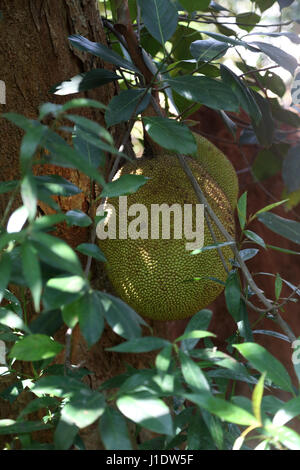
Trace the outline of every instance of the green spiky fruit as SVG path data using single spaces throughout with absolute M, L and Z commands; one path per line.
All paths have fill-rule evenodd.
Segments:
M 216 146 L 199 134 L 193 133 L 197 144 L 197 154 L 193 156 L 204 168 L 215 181 L 216 181 L 227 197 L 233 208 L 235 208 L 237 201 L 239 189 L 237 176 L 233 166 L 227 157 Z
M 119 198 L 110 198 L 107 202 L 114 207 L 116 215 L 116 239 L 99 240 L 99 245 L 107 259 L 107 270 L 109 278 L 117 295 L 144 317 L 163 321 L 181 319 L 191 316 L 211 303 L 223 290 L 223 286 L 213 279 L 225 282 L 227 275 L 216 249 L 209 250 L 194 255 L 186 249 L 186 243 L 192 240 L 184 238 L 173 239 L 174 218 L 171 217 L 171 239 L 163 239 L 161 235 L 159 239 L 151 238 L 150 219 L 148 227 L 148 238 L 128 239 L 118 239 Z M 127 197 L 128 208 L 134 204 L 143 204 L 150 214 L 151 204 L 180 204 L 181 208 L 185 204 L 200 204 L 189 180 L 175 156 L 165 155 L 149 159 L 142 159 L 128 163 L 118 172 L 115 179 L 126 174 L 137 174 L 146 176 L 150 180 L 135 193 Z M 200 163 L 191 158 L 187 158 L 189 165 L 210 205 L 224 225 L 227 231 L 233 236 L 235 231 L 232 206 L 225 193 Z M 214 245 L 214 241 L 206 223 L 204 223 L 204 246 Z M 232 252 L 228 246 L 222 248 L 224 258 L 229 268 Z M 224 238 L 212 222 L 213 229 L 218 242 L 225 242 Z M 128 218 L 128 224 L 135 220 L 136 216 Z M 195 217 L 193 217 L 193 230 L 195 230 Z M 109 223 L 109 217 L 105 221 Z M 232 184 L 231 179 L 228 184 Z

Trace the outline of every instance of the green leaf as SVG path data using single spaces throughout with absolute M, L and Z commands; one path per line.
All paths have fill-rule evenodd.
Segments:
M 199 330 L 207 330 L 211 320 L 212 316 L 212 310 L 203 309 L 192 316 L 187 325 L 185 329 L 184 334 L 185 335 L 191 332 Z M 190 338 L 182 340 L 181 347 L 184 352 L 191 350 L 195 347 L 199 340 L 198 338 Z
M 210 0 L 180 0 L 180 5 L 182 5 L 186 11 L 190 12 L 191 13 L 195 11 L 206 11 L 210 3 Z
M 262 423 L 261 414 L 261 407 L 264 389 L 265 373 L 262 374 L 262 375 L 255 386 L 252 395 L 252 404 L 254 415 L 259 423 Z
M 100 167 L 104 167 L 106 158 L 104 152 L 105 150 L 99 146 L 103 147 L 102 142 L 99 138 L 96 137 L 97 145 L 92 145 L 95 144 L 95 137 L 88 133 L 83 133 L 79 126 L 75 126 L 74 131 L 72 136 L 72 140 L 75 150 L 82 155 L 84 159 L 88 161 L 90 165 L 94 166 L 96 168 Z M 92 137 L 93 143 L 89 142 Z M 88 140 L 86 137 L 88 134 Z
M 9 283 L 12 266 L 11 258 L 9 254 L 7 252 L 3 252 L 0 259 L 0 304 L 3 298 L 5 289 L 6 289 L 8 283 Z
M 90 425 L 94 422 L 103 414 L 105 407 L 105 400 L 103 396 L 99 393 L 93 391 L 89 389 L 84 389 L 77 393 L 63 408 L 61 414 L 61 419 L 67 422 L 75 424 L 80 429 L 84 428 Z
M 72 196 L 78 194 L 82 192 L 77 186 L 66 179 L 58 175 L 43 175 L 39 176 L 34 176 L 38 188 L 42 187 L 47 189 L 53 194 L 61 196 Z
M 294 75 L 296 69 L 298 64 L 296 58 L 286 52 L 282 49 L 275 46 L 271 44 L 260 42 L 253 42 L 254 45 L 260 48 L 261 51 L 268 56 L 271 60 L 275 62 L 282 67 L 287 70 L 293 75 Z
M 271 435 L 275 440 L 280 442 L 286 447 L 291 450 L 300 450 L 300 438 L 299 434 L 295 431 L 291 429 L 284 426 L 276 427 L 272 425 L 268 425 L 266 426 L 265 426 L 264 430 L 267 435 Z
M 200 367 L 187 355 L 179 349 L 179 358 L 181 365 L 181 370 L 186 383 L 193 391 L 202 390 L 210 391 L 210 387 L 208 382 Z
M 210 61 L 219 59 L 225 55 L 227 51 L 229 46 L 223 42 L 218 41 L 215 39 L 211 38 L 204 40 L 198 40 L 191 43 L 190 49 L 192 56 L 198 61 L 210 62 Z
M 45 424 L 39 421 L 31 421 L 17 422 L 13 420 L 7 419 L 2 419 L 0 422 L 0 435 L 19 434 L 27 434 L 29 433 L 52 428 L 52 424 Z
M 58 375 L 49 375 L 38 380 L 34 385 L 31 391 L 38 396 L 46 394 L 55 396 L 61 398 L 68 398 L 77 395 L 82 389 L 87 395 L 90 390 L 85 384 L 75 379 L 68 376 Z
M 96 343 L 100 338 L 104 328 L 104 308 L 99 297 L 96 292 L 89 292 L 77 300 L 77 310 L 78 312 L 80 329 L 89 347 Z
M 109 351 L 132 353 L 147 352 L 163 348 L 171 343 L 166 340 L 160 338 L 149 336 L 151 337 L 145 337 L 132 339 L 128 341 L 107 349 Z
M 135 175 L 129 174 L 127 175 L 123 175 L 116 180 L 106 184 L 105 190 L 104 188 L 101 193 L 101 197 L 115 197 L 132 194 L 136 192 L 141 187 L 146 184 L 149 178 L 142 175 Z
M 12 329 L 17 329 L 30 333 L 30 331 L 26 324 L 25 324 L 20 316 L 15 313 L 9 309 L 2 307 L 0 307 L 0 324 L 8 327 Z
M 84 98 L 75 98 L 65 103 L 62 107 L 62 112 L 65 112 L 69 110 L 69 109 L 73 109 L 79 107 L 92 107 L 98 109 L 106 109 L 106 105 L 96 100 Z
M 90 119 L 81 116 L 70 114 L 69 114 L 65 117 L 73 122 L 80 128 L 85 130 L 97 136 L 102 138 L 108 142 L 109 144 L 113 144 L 114 143 L 113 139 L 111 135 L 106 129 L 96 122 Z
M 282 280 L 279 274 L 277 272 L 275 280 L 275 295 L 277 301 L 280 297 L 280 296 L 282 289 Z
M 282 160 L 281 156 L 276 154 L 272 148 L 270 149 L 263 149 L 259 151 L 253 163 L 252 168 L 255 177 L 260 181 L 275 175 L 281 170 L 282 166 Z
M 21 185 L 21 195 L 24 206 L 27 208 L 28 214 L 28 218 L 32 221 L 35 217 L 37 209 L 37 190 L 34 178 L 33 177 L 29 172 L 28 174 L 26 174 L 22 180 Z
M 68 450 L 72 445 L 74 441 L 75 437 L 78 433 L 79 429 L 74 423 L 67 421 L 61 418 L 59 421 L 54 433 L 54 444 L 56 450 Z
M 35 247 L 37 250 L 41 259 L 46 263 L 53 267 L 61 269 L 64 271 L 68 271 L 74 274 L 78 274 L 80 276 L 82 273 L 82 269 L 78 258 L 76 254 L 68 244 L 62 240 L 45 233 L 39 232 L 37 233 L 32 233 L 31 238 Z
M 66 219 L 67 223 L 69 226 L 73 226 L 86 227 L 92 224 L 92 221 L 90 217 L 86 214 L 80 210 L 76 209 L 72 210 L 70 210 L 66 212 Z
M 239 321 L 240 303 L 241 299 L 240 296 L 241 295 L 240 288 L 240 284 L 238 274 L 236 271 L 232 271 L 229 275 L 226 281 L 225 291 L 225 295 L 226 305 L 229 312 L 233 317 L 235 321 Z
M 26 279 L 29 288 L 31 292 L 36 312 L 40 312 L 40 302 L 42 291 L 43 286 L 42 279 L 42 275 L 37 251 L 33 245 L 33 244 L 26 240 L 21 246 L 22 266 L 24 278 Z
M 229 86 L 225 83 L 209 77 L 201 76 L 196 76 L 184 75 L 173 78 L 168 78 L 165 80 L 172 89 L 188 100 L 195 101 L 214 109 L 231 111 L 236 112 L 239 110 L 239 104 L 235 95 Z
M 290 148 L 283 162 L 282 173 L 283 180 L 289 192 L 297 191 L 300 187 L 300 177 L 299 179 L 300 171 L 300 145 Z
M 90 256 L 101 262 L 105 262 L 107 261 L 103 253 L 97 245 L 90 243 L 82 243 L 76 247 L 76 250 L 81 253 L 87 256 Z
M 292 355 L 292 359 L 293 367 L 299 383 L 300 385 L 300 338 L 298 337 L 292 344 L 292 349 L 293 347 L 294 351 Z
M 241 250 L 240 249 L 239 254 L 243 260 L 244 261 L 250 260 L 251 259 L 256 256 L 256 255 L 259 251 L 258 249 L 250 248 L 251 249 L 247 249 Z
M 251 218 L 252 220 L 258 216 L 258 215 L 271 210 L 276 207 L 283 204 L 284 203 L 288 201 L 288 199 L 287 199 L 280 201 L 266 206 L 255 213 Z
M 113 81 L 119 80 L 122 77 L 107 69 L 96 68 L 86 73 L 82 73 L 62 82 L 55 85 L 48 92 L 58 95 L 62 95 L 62 96 L 74 93 L 85 91 L 99 87 L 104 85 Z
M 245 13 L 241 13 L 236 16 L 236 23 L 240 28 L 250 32 L 260 20 L 261 18 L 260 16 L 253 12 L 243 12 Z
M 276 426 L 281 427 L 294 418 L 300 415 L 300 397 L 298 396 L 297 396 L 280 407 L 280 408 L 276 413 L 274 417 L 272 422 L 274 426 Z
M 279 361 L 266 350 L 266 349 L 259 345 L 254 343 L 242 343 L 244 344 L 234 345 L 234 347 L 261 373 L 266 372 L 267 376 L 274 384 L 278 386 L 282 389 L 293 393 L 293 388 L 290 377 L 287 371 L 280 361 Z
M 151 95 L 145 88 L 139 88 L 141 89 L 133 90 L 134 89 L 122 91 L 111 100 L 107 109 L 105 113 L 105 120 L 108 127 L 115 125 L 121 122 L 127 121 L 144 111 L 149 104 Z
M 107 407 L 101 417 L 99 424 L 99 428 L 102 440 L 105 446 L 106 450 L 132 450 L 132 447 L 125 419 L 124 418 L 119 411 L 111 407 Z
M 84 37 L 80 35 L 70 35 L 69 40 L 73 46 L 80 50 L 88 52 L 103 59 L 106 62 L 111 63 L 119 67 L 136 72 L 136 73 L 140 73 L 138 69 L 132 63 L 125 59 L 115 52 L 107 47 L 99 43 L 93 42 Z
M 266 248 L 266 245 L 263 239 L 258 235 L 254 232 L 250 230 L 244 230 L 244 232 L 243 232 L 246 236 L 249 239 L 255 243 L 263 247 L 264 248 Z
M 247 192 L 244 192 L 240 198 L 239 199 L 237 204 L 238 214 L 240 224 L 242 231 L 244 228 L 246 223 L 247 217 Z
M 48 128 L 40 124 L 30 129 L 28 129 L 22 140 L 20 150 L 20 159 L 21 169 L 23 173 L 26 173 L 31 166 L 33 158 L 38 148 L 41 143 L 44 136 L 48 129 Z
M 56 398 L 52 397 L 40 397 L 42 398 L 37 398 L 33 400 L 27 405 L 23 408 L 18 417 L 18 420 L 29 414 L 37 411 L 41 409 L 53 408 L 58 408 L 59 406 L 59 402 Z
M 163 147 L 178 153 L 191 154 L 195 153 L 197 151 L 197 147 L 195 139 L 192 133 L 187 126 L 174 120 L 160 117 L 144 117 L 143 120 L 146 131 L 153 140 Z
M 202 391 L 198 391 L 197 394 L 184 394 L 185 398 L 194 403 L 201 409 L 203 408 L 213 414 L 217 416 L 221 419 L 229 422 L 247 426 L 257 424 L 257 419 L 247 411 L 229 402 L 219 398 L 215 397 L 209 393 Z
M 156 368 L 160 371 L 165 372 L 167 372 L 171 363 L 172 357 L 172 345 L 170 344 L 166 346 L 157 354 L 155 361 Z
M 134 310 L 121 300 L 109 294 L 102 292 L 98 292 L 102 302 L 105 307 L 105 310 L 104 314 L 107 322 L 115 333 L 129 340 L 141 336 L 141 329 L 140 324 L 147 325 L 142 318 L 138 316 Z
M 253 95 L 256 103 L 261 113 L 262 119 L 257 123 L 253 117 L 252 120 L 252 125 L 259 143 L 265 147 L 271 147 L 273 143 L 275 131 L 275 126 L 273 118 L 269 101 L 258 93 L 256 91 L 252 90 Z
M 49 279 L 47 282 L 46 286 L 63 292 L 78 293 L 88 286 L 87 280 L 82 276 L 75 275 L 73 276 L 68 276 L 62 275 L 62 276 L 54 278 Z
M 24 361 L 36 361 L 53 357 L 60 353 L 64 349 L 63 345 L 53 340 L 48 336 L 40 334 L 32 334 L 22 339 L 15 343 L 10 352 L 9 357 Z
M 177 9 L 170 0 L 138 0 L 138 5 L 140 6 L 142 14 L 142 18 L 146 28 L 154 38 L 162 44 L 164 44 L 172 36 L 175 31 L 177 27 L 178 18 Z
M 0 194 L 7 193 L 5 192 L 10 192 L 16 189 L 19 183 L 17 180 L 13 180 L 9 181 L 1 181 L 0 184 Z
M 76 150 L 72 148 L 57 134 L 50 129 L 48 129 L 46 137 L 43 141 L 43 145 L 50 153 L 49 163 L 55 164 L 60 166 L 67 167 L 75 168 L 87 175 L 91 178 L 96 181 L 101 185 L 106 185 L 103 176 L 98 172 L 96 167 L 91 164 L 88 160 L 83 158 Z M 109 150 L 112 147 L 103 143 L 103 146 L 108 146 Z M 100 139 L 94 139 L 98 141 L 102 145 Z M 118 153 L 116 150 L 114 153 Z
M 200 339 L 208 337 L 215 337 L 215 335 L 216 334 L 205 331 L 197 330 L 192 330 L 192 331 L 185 333 L 181 336 L 176 339 L 175 342 L 184 341 L 184 340 L 193 339 Z
M 2 114 L 2 116 L 14 124 L 22 129 L 27 132 L 28 131 L 32 130 L 35 124 L 38 124 L 37 121 L 31 120 L 20 114 L 16 113 L 8 112 L 10 113 L 6 113 Z
M 257 125 L 258 125 L 262 118 L 261 110 L 255 100 L 253 95 L 251 91 L 238 76 L 227 67 L 225 65 L 221 64 L 220 68 L 221 72 L 221 76 L 225 85 L 230 88 L 235 97 L 238 101 L 239 105 L 245 110 Z
M 173 435 L 173 425 L 171 415 L 168 407 L 161 399 L 154 397 L 149 397 L 142 394 L 133 394 L 131 395 L 124 395 L 117 399 L 117 405 L 122 414 L 123 414 L 128 418 L 151 431 L 161 434 Z
M 258 216 L 258 220 L 261 222 L 272 231 L 290 240 L 295 243 L 300 244 L 300 223 L 293 220 L 283 218 L 270 212 L 266 212 Z
M 259 52 L 259 49 L 249 44 L 244 41 L 234 38 L 229 37 L 225 35 L 219 33 L 204 31 L 199 31 L 199 33 L 202 33 L 219 41 L 236 46 L 242 46 L 252 51 L 253 52 Z

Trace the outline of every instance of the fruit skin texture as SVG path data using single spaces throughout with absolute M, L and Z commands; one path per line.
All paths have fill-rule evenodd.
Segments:
M 191 316 L 211 303 L 223 291 L 223 286 L 209 279 L 210 276 L 225 282 L 227 275 L 216 249 L 193 255 L 186 251 L 186 238 L 174 239 L 172 227 L 170 239 L 150 239 L 150 215 L 149 216 L 149 239 L 118 239 L 118 218 L 119 198 L 111 198 L 107 201 L 115 207 L 117 224 L 117 239 L 97 240 L 108 261 L 105 267 L 116 294 L 142 316 L 162 321 L 181 319 Z M 150 205 L 166 203 L 170 206 L 175 203 L 184 204 L 200 204 L 190 182 L 183 170 L 176 156 L 163 155 L 150 159 L 141 159 L 126 164 L 116 175 L 115 179 L 125 174 L 142 174 L 150 179 L 135 193 L 127 197 L 128 208 L 135 203 L 144 204 L 150 213 Z M 191 158 L 186 159 L 209 203 L 230 234 L 234 237 L 235 229 L 231 204 L 219 186 L 209 175 L 201 165 Z M 204 235 L 204 246 L 215 244 L 205 222 Z M 224 247 L 222 251 L 229 268 L 232 253 L 229 247 Z M 225 241 L 215 225 L 211 222 L 218 242 Z M 206 277 L 197 281 L 193 281 L 194 277 Z M 128 217 L 128 223 L 137 217 Z
M 197 154 L 193 155 L 193 157 L 197 162 L 201 164 L 211 177 L 216 181 L 227 197 L 233 209 L 236 207 L 239 189 L 237 176 L 233 166 L 227 157 L 213 144 L 202 136 L 196 133 L 193 133 L 197 144 Z

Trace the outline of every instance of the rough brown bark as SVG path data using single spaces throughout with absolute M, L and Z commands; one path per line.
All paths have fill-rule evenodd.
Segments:
M 103 66 L 100 59 L 72 48 L 68 40 L 69 34 L 79 34 L 97 42 L 105 43 L 106 39 L 98 9 L 98 0 L 0 0 L 0 9 L 2 16 L 0 23 L 0 79 L 6 83 L 6 105 L 0 105 L 0 112 L 18 112 L 30 118 L 37 118 L 39 105 L 45 102 L 63 103 L 71 97 L 59 97 L 48 93 L 50 87 L 79 73 Z M 73 360 L 78 363 L 84 361 L 86 367 L 95 373 L 91 377 L 91 387 L 98 387 L 102 381 L 124 371 L 126 362 L 136 367 L 146 367 L 152 359 L 153 355 L 120 355 L 105 351 L 105 348 L 120 342 L 120 338 L 107 329 L 99 342 L 89 351 L 82 337 L 77 333 Z M 19 179 L 19 163 L 18 158 L 22 132 L 2 117 L 0 123 L 0 180 Z M 70 198 L 62 198 L 61 203 L 63 210 L 76 209 L 84 210 L 88 207 L 85 196 L 89 183 L 88 179 L 77 171 L 55 167 L 47 167 L 47 173 L 54 172 L 67 178 L 83 189 L 83 194 Z M 62 227 L 58 235 L 64 238 L 73 246 L 85 241 L 89 241 L 89 232 L 85 229 Z M 117 84 L 110 84 L 87 93 L 88 97 L 99 100 L 107 104 L 117 91 Z M 18 405 L 11 406 L 0 398 L 0 419 L 15 418 L 27 399 L 22 393 Z M 94 428 L 88 428 L 84 433 L 85 441 L 88 448 L 101 448 L 97 432 Z M 90 110 L 84 112 L 84 116 L 97 120 L 100 124 L 104 124 L 103 115 L 98 111 Z M 6 208 L 9 195 L 0 195 L 0 216 Z M 155 329 L 163 333 L 165 326 L 159 323 Z M 0 390 L 7 387 L 8 382 L 2 380 Z M 101 289 L 103 284 L 101 279 L 96 287 Z M 75 97 L 86 96 L 82 92 Z M 50 210 L 44 207 L 44 211 Z M 64 339 L 63 333 L 60 339 Z

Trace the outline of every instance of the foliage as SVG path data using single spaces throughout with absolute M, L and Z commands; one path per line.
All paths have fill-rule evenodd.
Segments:
M 81 98 L 68 101 L 65 105 L 43 104 L 36 121 L 11 112 L 3 116 L 24 131 L 20 151 L 21 179 L 0 182 L 0 193 L 11 193 L 11 198 L 0 225 L 0 346 L 1 376 L 16 375 L 16 382 L 1 393 L 1 398 L 12 403 L 24 389 L 30 390 L 33 398 L 16 420 L 0 419 L 0 433 L 7 435 L 7 448 L 13 448 L 13 436 L 17 436 L 22 449 L 55 449 L 84 448 L 79 431 L 97 421 L 103 443 L 107 449 L 247 449 L 254 437 L 259 443 L 257 448 L 300 449 L 300 435 L 287 426 L 291 420 L 300 416 L 299 386 L 293 385 L 285 366 L 265 349 L 254 342 L 247 312 L 247 302 L 252 294 L 248 286 L 242 284 L 239 273 L 240 264 L 237 259 L 225 285 L 226 306 L 236 323 L 236 333 L 228 342 L 228 353 L 221 352 L 214 345 L 213 334 L 208 332 L 211 315 L 209 310 L 198 312 L 188 323 L 184 335 L 173 342 L 153 336 L 147 323 L 119 299 L 95 288 L 87 270 L 82 269 L 77 252 L 97 262 L 105 262 L 105 258 L 95 243 L 79 244 L 75 251 L 63 240 L 50 233 L 60 223 L 94 229 L 99 219 L 77 210 L 64 213 L 53 196 L 72 197 L 81 190 L 68 180 L 55 175 L 34 176 L 34 166 L 47 163 L 79 170 L 102 188 L 102 197 L 129 194 L 148 182 L 142 177 L 120 179 L 117 183 L 104 180 L 105 159 L 110 155 L 129 158 L 115 144 L 111 133 L 100 124 L 73 113 L 75 109 L 86 106 L 99 108 L 104 112 L 107 129 L 122 122 L 137 122 L 151 100 L 151 92 L 154 86 L 165 99 L 167 116 L 144 117 L 143 122 L 152 139 L 170 151 L 193 153 L 196 145 L 186 120 L 196 106 L 205 105 L 217 110 L 234 132 L 234 112 L 242 110 L 249 115 L 249 123 L 240 137 L 240 143 L 259 143 L 262 152 L 275 156 L 282 152 L 282 134 L 278 133 L 279 126 L 286 122 L 298 128 L 300 122 L 297 116 L 281 107 L 279 99 L 285 92 L 285 84 L 272 69 L 279 65 L 293 75 L 297 65 L 293 56 L 266 41 L 270 35 L 275 38 L 284 35 L 292 42 L 299 43 L 299 37 L 290 31 L 272 32 L 263 28 L 257 33 L 264 39 L 254 42 L 250 32 L 261 20 L 264 10 L 277 2 L 252 2 L 251 11 L 238 14 L 215 2 L 186 0 L 140 0 L 129 2 L 133 22 L 153 72 L 153 80 L 148 83 L 119 42 L 107 47 L 80 36 L 69 37 L 73 46 L 101 58 L 116 67 L 116 73 L 105 69 L 95 69 L 54 85 L 52 92 L 62 95 L 84 91 L 118 80 L 121 92 L 106 106 L 96 101 Z M 89 347 L 100 341 L 106 324 L 124 341 L 109 350 L 119 354 L 157 351 L 156 358 L 150 369 L 129 368 L 92 391 L 83 379 L 94 372 L 68 362 L 68 348 L 52 337 L 64 323 L 70 334 L 77 324 Z M 281 218 L 271 211 L 284 201 L 269 206 L 252 215 L 247 214 L 247 195 L 243 193 L 238 204 L 238 214 L 241 228 L 240 259 L 245 262 L 255 256 L 260 249 L 288 250 L 270 246 L 251 229 L 251 222 L 256 218 L 272 230 L 295 243 L 300 244 L 300 222 Z M 281 165 L 287 192 L 300 190 L 299 181 L 290 172 L 299 167 L 299 155 L 286 144 L 284 151 L 287 157 Z M 273 273 L 275 279 L 274 308 L 285 302 L 281 297 L 282 284 L 286 282 L 299 296 L 299 289 Z M 106 13 L 105 24 L 113 25 L 116 20 L 115 2 L 101 1 L 101 7 Z M 273 63 L 259 72 L 246 63 L 248 54 L 261 55 L 263 64 Z M 248 384 L 252 391 L 252 399 L 235 395 L 234 384 L 239 381 Z M 53 430 L 53 443 L 44 445 L 32 436 L 45 429 Z M 25 295 L 29 289 L 37 317 L 28 322 Z M 273 173 L 273 166 L 261 168 L 264 158 L 255 161 L 255 173 L 266 176 Z M 243 72 L 242 76 L 223 63 L 229 53 L 236 54 L 236 66 Z M 155 438 L 141 442 L 136 438 L 141 427 L 158 434 Z M 53 215 L 38 215 L 38 200 L 53 208 Z M 31 363 L 31 375 L 22 376 L 16 361 Z M 286 402 L 273 397 L 274 389 L 289 393 Z M 53 360 L 65 348 L 65 364 L 53 365 Z M 19 193 L 24 204 L 11 213 L 10 208 Z M 288 342 L 291 338 L 273 331 L 263 331 Z M 226 18 L 234 16 L 234 30 L 226 26 Z M 42 419 L 32 420 L 27 416 L 38 411 Z M 16 285 L 21 295 L 19 300 L 12 292 Z M 258 249 L 243 247 L 250 240 Z M 300 380 L 299 367 L 295 359 L 295 372 Z M 281 0 L 282 9 L 292 3 Z M 148 329 L 148 336 L 142 336 L 142 327 Z M 266 91 L 272 91 L 275 97 L 270 100 Z M 47 126 L 44 120 L 46 116 L 52 118 Z M 67 142 L 71 131 L 73 144 Z

